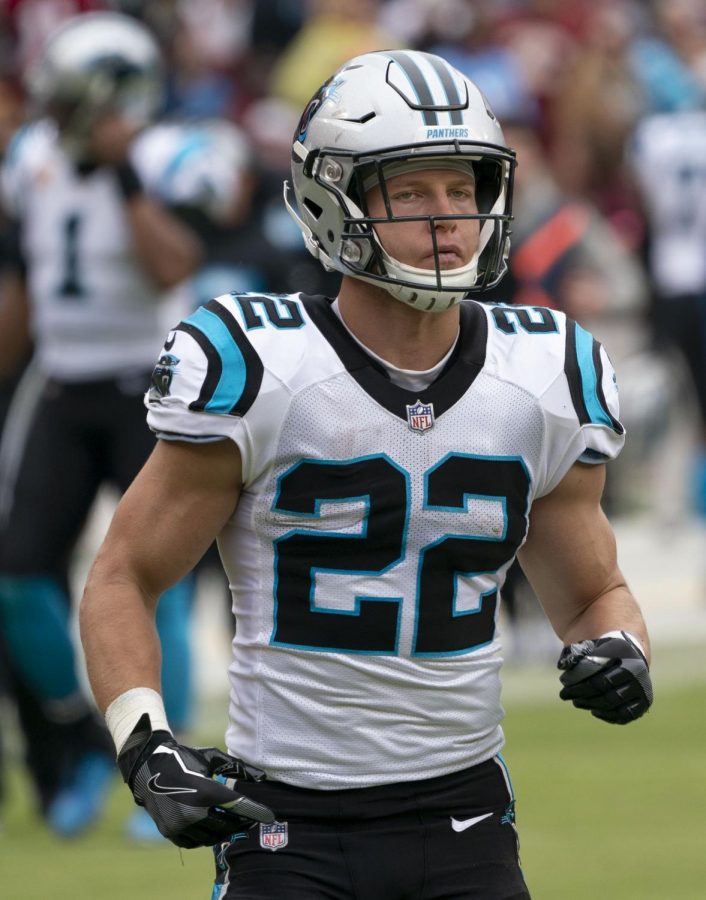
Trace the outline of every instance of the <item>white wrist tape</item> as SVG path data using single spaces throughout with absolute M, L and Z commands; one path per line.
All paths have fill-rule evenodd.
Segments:
M 151 725 L 153 731 L 162 730 L 170 731 L 162 698 L 158 692 L 150 688 L 140 687 L 128 690 L 112 701 L 106 710 L 105 720 L 116 747 L 118 754 L 143 714 L 149 714 Z
M 599 636 L 602 638 L 606 638 L 610 637 L 619 638 L 628 637 L 631 642 L 635 644 L 644 657 L 646 657 L 645 650 L 640 640 L 631 632 L 620 630 L 612 630 Z

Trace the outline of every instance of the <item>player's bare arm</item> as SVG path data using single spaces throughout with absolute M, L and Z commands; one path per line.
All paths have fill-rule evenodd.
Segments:
M 106 714 L 118 751 L 118 766 L 138 805 L 146 807 L 163 836 L 186 848 L 217 843 L 233 831 L 275 819 L 271 809 L 241 794 L 236 783 L 261 780 L 263 773 L 213 747 L 195 749 L 178 743 L 171 733 L 158 695 L 160 662 L 159 639 L 153 621 L 158 595 L 192 569 L 235 509 L 241 485 L 240 457 L 230 440 L 199 445 L 161 441 L 123 499 L 90 574 L 81 607 L 81 629 L 90 680 L 97 703 Z M 169 786 L 169 790 L 159 790 L 158 783 Z
M 192 569 L 235 509 L 240 489 L 240 458 L 234 443 L 225 440 L 206 444 L 160 441 L 140 474 L 121 501 L 104 542 L 90 572 L 80 610 L 80 624 L 92 689 L 99 707 L 104 711 L 115 697 L 132 688 L 147 686 L 159 691 L 160 649 L 153 619 L 158 596 Z
M 135 249 L 143 268 L 160 288 L 166 289 L 176 286 L 195 272 L 203 259 L 203 251 L 199 240 L 189 227 L 170 212 L 144 193 L 137 191 L 127 204 L 128 218 L 133 232 Z
M 605 477 L 605 466 L 576 463 L 557 487 L 548 495 L 534 502 L 531 512 L 528 538 L 520 553 L 520 561 L 557 635 L 566 643 L 597 637 L 611 629 L 625 629 L 635 634 L 649 654 L 648 636 L 640 610 L 618 566 L 614 533 L 600 505 Z
M 652 689 L 648 670 L 650 658 L 649 638 L 641 612 L 618 566 L 615 537 L 600 503 L 605 479 L 604 467 L 576 463 L 553 492 L 532 504 L 528 539 L 520 554 L 520 561 L 541 602 L 554 629 L 565 645 L 557 666 L 563 670 L 561 697 L 609 722 L 625 724 L 643 715 L 652 703 Z
M 139 177 L 129 161 L 130 146 L 138 131 L 132 123 L 118 113 L 113 112 L 101 118 L 93 127 L 89 148 L 92 157 L 101 163 L 115 168 L 125 199 L 125 209 L 133 237 L 134 248 L 143 268 L 161 289 L 173 287 L 191 275 L 202 261 L 203 249 L 195 233 L 172 213 L 144 191 Z
M 0 279 L 0 381 L 11 377 L 17 373 L 30 347 L 29 314 L 27 295 L 24 281 L 19 274 L 7 272 Z

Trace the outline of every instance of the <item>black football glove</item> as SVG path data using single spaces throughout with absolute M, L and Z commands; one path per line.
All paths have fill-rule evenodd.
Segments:
M 213 845 L 228 838 L 233 832 L 251 827 L 259 822 L 272 823 L 276 816 L 269 808 L 248 798 L 234 788 L 242 782 L 263 781 L 266 773 L 252 767 L 216 748 L 192 748 L 180 745 L 168 731 L 152 731 L 148 714 L 143 714 L 118 756 L 118 766 L 138 805 L 144 806 L 155 822 L 161 834 L 179 847 L 188 848 Z
M 563 672 L 560 679 L 564 686 L 560 693 L 561 699 L 572 701 L 577 708 L 590 710 L 593 716 L 611 723 L 626 724 L 642 716 L 652 704 L 653 694 L 647 661 L 638 646 L 627 632 L 620 632 L 621 636 L 606 636 L 593 640 L 587 640 L 564 647 L 557 664 Z

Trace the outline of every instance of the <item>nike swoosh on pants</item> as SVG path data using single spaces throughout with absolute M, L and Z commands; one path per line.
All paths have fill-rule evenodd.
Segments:
M 455 832 L 461 832 L 471 827 L 493 815 L 493 812 L 462 820 L 458 820 L 451 816 L 451 823 L 452 827 Z

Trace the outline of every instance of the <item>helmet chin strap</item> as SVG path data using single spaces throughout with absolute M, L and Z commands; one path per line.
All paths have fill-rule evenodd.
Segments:
M 390 278 L 416 282 L 419 286 L 412 288 L 404 285 L 386 284 L 386 289 L 398 299 L 414 307 L 431 311 L 443 311 L 461 300 L 468 286 L 475 283 L 480 250 L 475 252 L 469 262 L 460 267 L 447 270 L 433 270 L 420 268 L 405 264 L 391 256 L 382 248 L 382 255 L 386 271 Z M 439 281 L 442 286 L 441 291 L 438 286 Z
M 370 284 L 388 293 L 394 298 L 416 309 L 426 312 L 444 312 L 459 302 L 465 295 L 465 290 L 441 290 L 408 286 L 353 272 L 347 273 L 352 277 Z M 421 270 L 428 273 L 429 270 Z
M 396 299 L 413 308 L 432 313 L 438 313 L 446 311 L 458 303 L 463 299 L 465 292 L 461 291 L 455 293 L 424 290 L 387 283 L 381 286 Z

